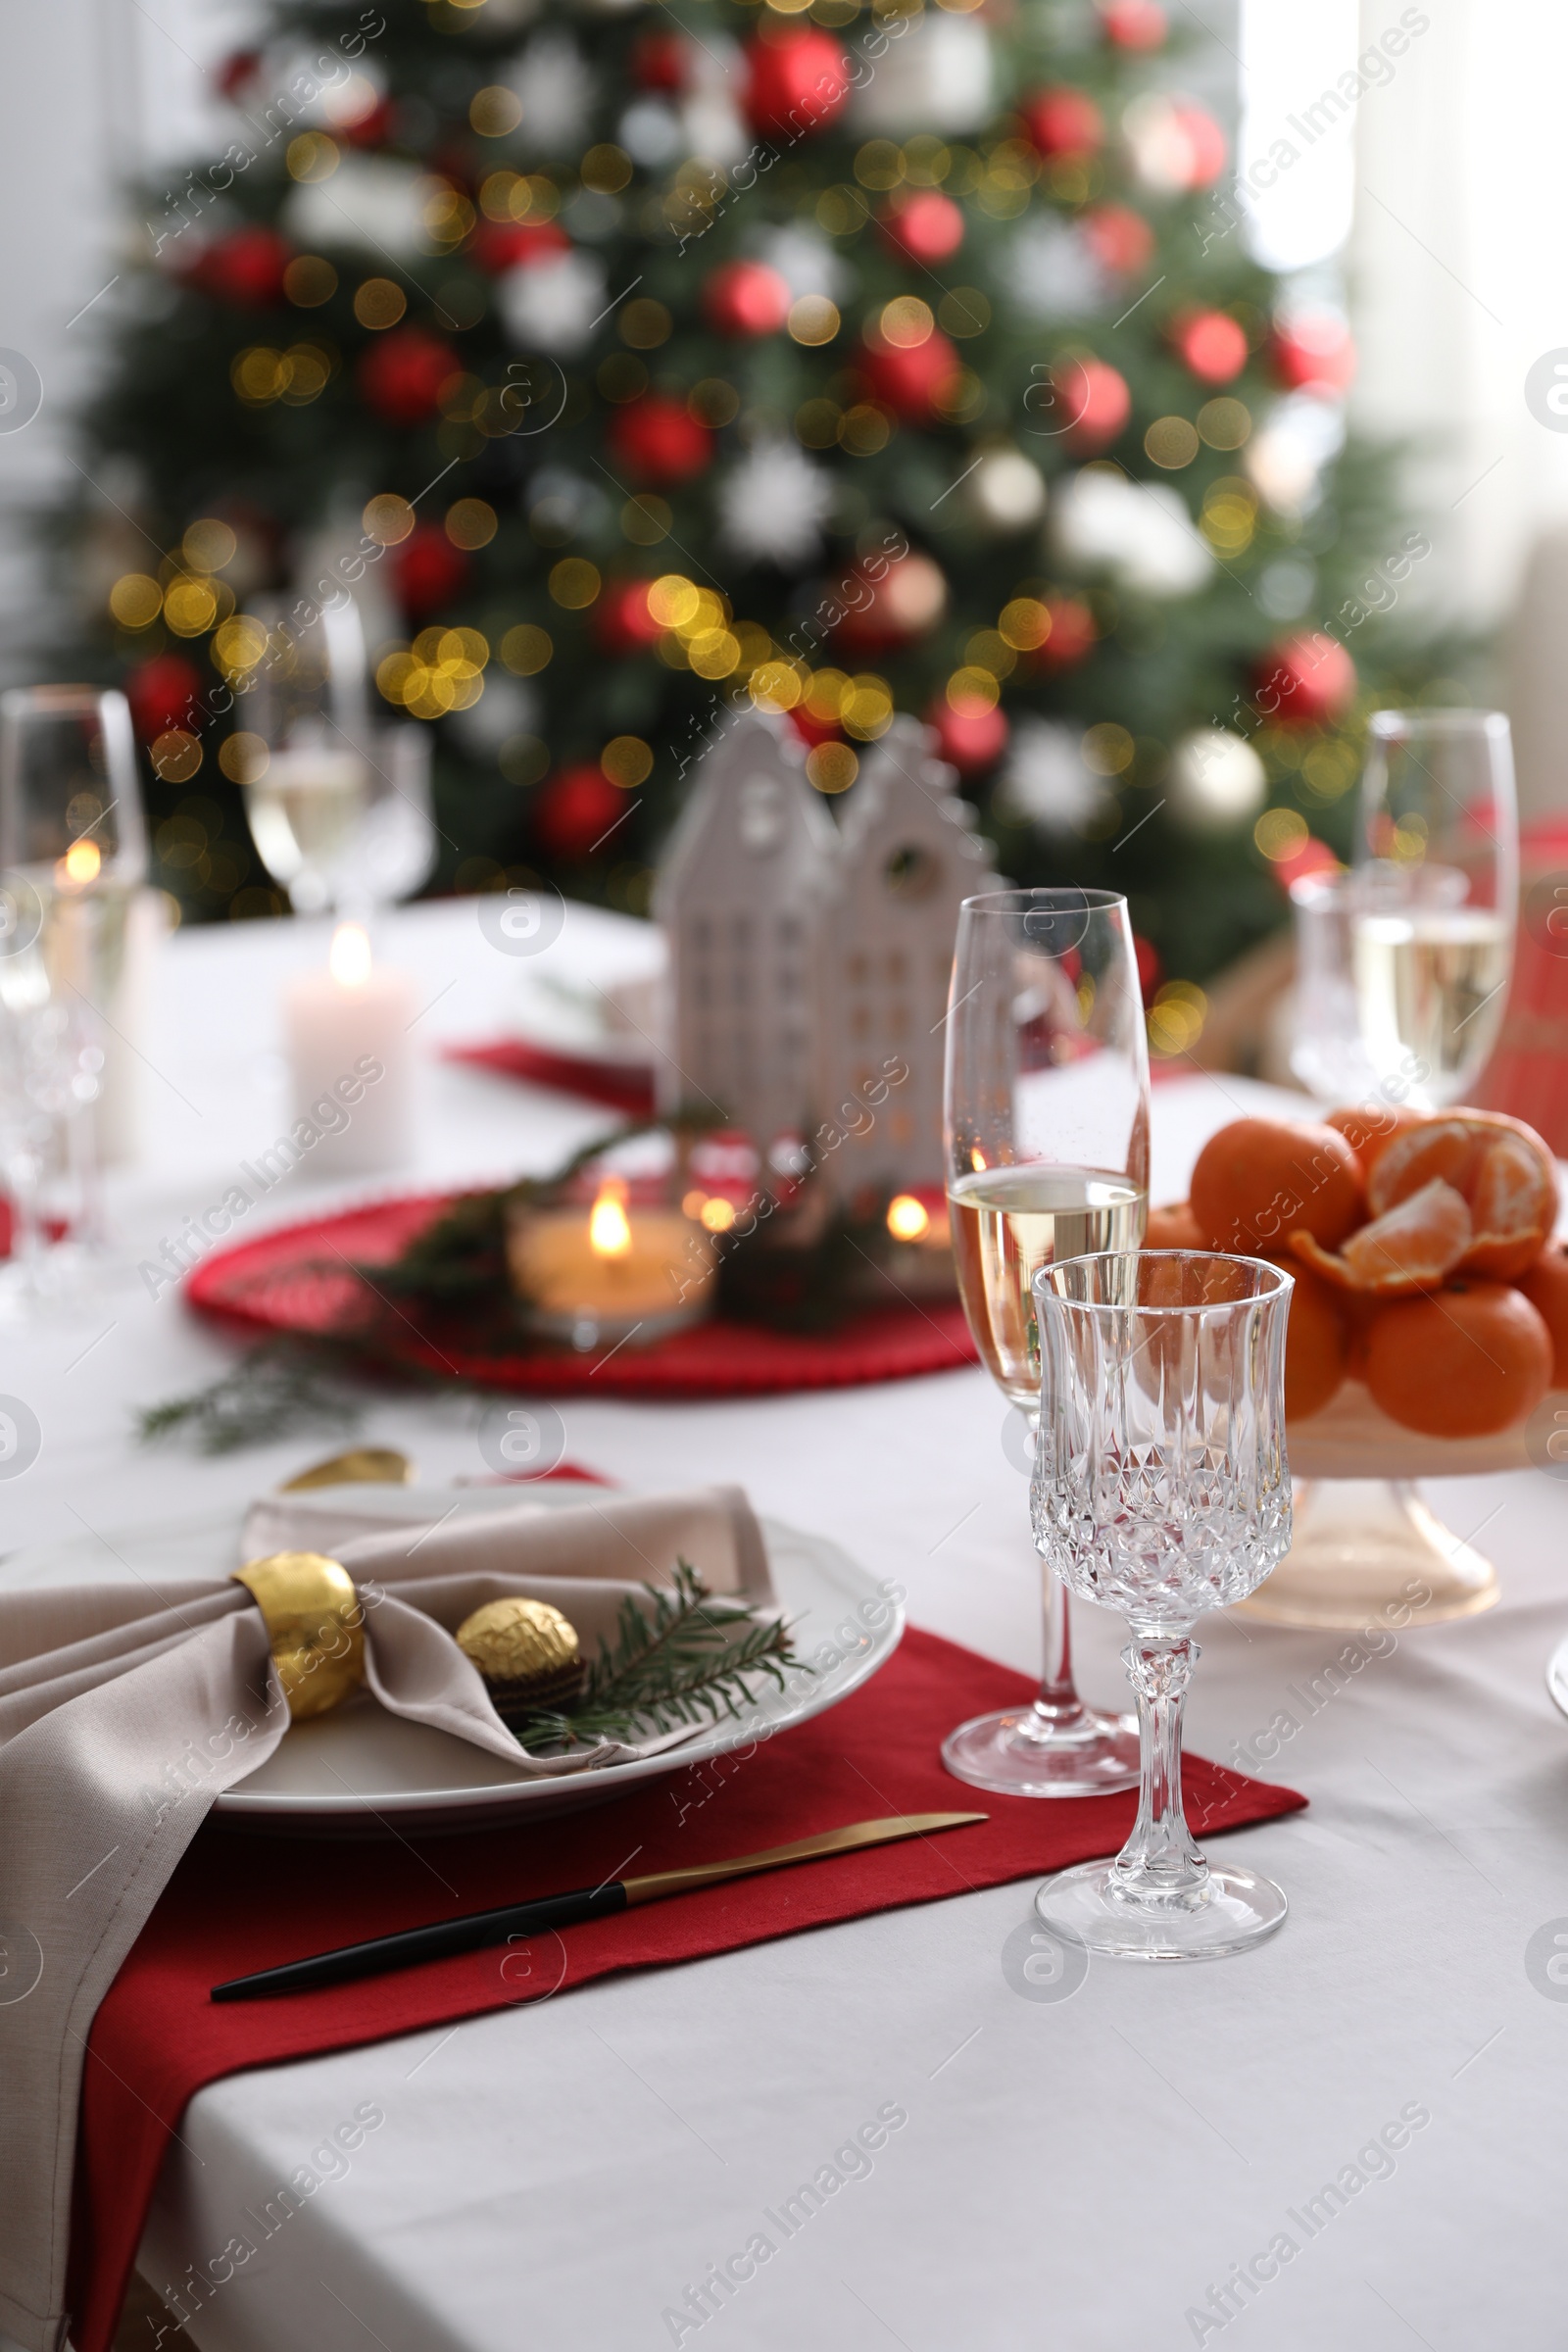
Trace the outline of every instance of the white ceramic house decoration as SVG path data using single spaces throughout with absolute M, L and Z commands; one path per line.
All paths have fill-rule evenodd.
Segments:
M 943 1103 L 945 1018 L 961 900 L 998 886 L 987 845 L 976 836 L 974 810 L 958 792 L 956 772 L 934 754 L 932 735 L 916 719 L 900 716 L 867 753 L 847 805 L 826 891 L 818 1057 L 820 1117 L 836 1119 L 848 1136 L 837 1156 L 836 1188 L 840 1195 L 944 1186 Z M 864 1128 L 853 1111 L 890 1062 L 907 1070 Z
M 818 1016 L 816 989 L 824 885 L 836 849 L 835 823 L 806 777 L 798 741 L 758 712 L 737 716 L 700 760 L 696 781 L 664 853 L 653 901 L 669 956 L 668 1051 L 660 1063 L 660 1108 L 714 1105 L 763 1149 L 777 1137 L 802 1132 L 815 1094 Z
M 942 1184 L 943 1022 L 959 902 L 997 881 L 952 769 L 933 756 L 931 736 L 914 720 L 901 717 L 866 754 L 841 827 L 806 778 L 804 748 L 785 722 L 751 711 L 737 717 L 701 761 L 697 781 L 665 853 L 653 903 L 670 956 L 669 1053 L 662 1063 L 661 1107 L 710 1102 L 765 1151 L 782 1137 L 810 1137 L 825 1125 L 845 1140 L 815 1156 L 837 1197 Z

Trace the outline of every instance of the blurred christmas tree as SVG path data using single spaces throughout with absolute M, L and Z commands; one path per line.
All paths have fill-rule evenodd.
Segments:
M 383 702 L 436 727 L 442 884 L 477 889 L 532 874 L 640 911 L 690 757 L 739 699 L 790 712 L 824 794 L 853 789 L 858 754 L 901 708 L 930 718 L 1014 877 L 1124 887 L 1178 1046 L 1195 1026 L 1181 992 L 1283 918 L 1280 878 L 1346 831 L 1362 713 L 1392 683 L 1378 617 L 1425 548 L 1389 511 L 1383 463 L 1340 449 L 1351 349 L 1332 314 L 1296 312 L 1249 252 L 1218 124 L 1180 91 L 1184 66 L 1152 0 L 949 10 L 909 0 L 572 6 L 526 0 L 386 0 L 387 16 L 279 9 L 263 47 L 228 61 L 233 144 L 154 201 L 149 241 L 88 426 L 94 479 L 115 481 L 116 514 L 89 521 L 112 645 L 152 755 L 166 877 L 200 913 L 266 909 L 224 756 L 258 646 L 245 599 L 267 585 L 363 600 Z

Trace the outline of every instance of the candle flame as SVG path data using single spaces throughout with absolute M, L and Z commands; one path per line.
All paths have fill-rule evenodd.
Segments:
M 57 879 L 64 885 L 81 887 L 96 881 L 102 863 L 102 857 L 98 845 L 83 837 L 73 843 L 57 866 Z
M 624 1257 L 630 1251 L 632 1244 L 631 1230 L 625 1212 L 626 1187 L 622 1178 L 605 1177 L 592 1208 L 589 1221 L 589 1244 L 596 1255 L 609 1258 Z
M 931 1221 L 928 1211 L 918 1199 L 911 1195 L 904 1194 L 893 1198 L 886 1213 L 887 1228 L 894 1238 L 903 1242 L 916 1242 L 926 1237 L 930 1230 Z
M 334 981 L 345 988 L 362 988 L 370 977 L 371 954 L 368 936 L 363 925 L 345 921 L 335 930 L 329 954 L 329 970 Z

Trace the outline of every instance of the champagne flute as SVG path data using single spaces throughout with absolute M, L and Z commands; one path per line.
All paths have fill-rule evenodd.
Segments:
M 1137 1249 L 1147 1221 L 1149 1120 L 1148 1044 L 1126 900 L 1107 892 L 1055 888 L 1000 891 L 967 900 L 960 910 L 946 1041 L 946 1139 L 950 1212 L 960 1296 L 984 1363 L 1004 1395 L 1038 1429 L 1041 1365 L 1032 1283 L 1041 1266 L 1090 1250 Z M 1065 1588 L 1045 1577 L 1045 1676 L 1034 1703 L 972 1719 L 952 1733 L 942 1747 L 948 1770 L 971 1784 L 1009 1794 L 1076 1796 L 1128 1787 L 1136 1781 L 1137 1740 L 1133 1719 L 1086 1709 L 1074 1688 Z
M 122 967 L 129 904 L 145 880 L 147 852 L 133 728 L 126 699 L 117 691 L 63 685 L 12 690 L 0 697 L 0 956 L 6 965 L 0 997 L 7 1021 L 26 1038 L 17 1049 L 30 1074 L 25 1092 L 34 1111 L 64 1119 L 77 1197 L 74 1239 L 90 1258 L 102 1255 L 104 1237 L 94 1118 L 113 1003 Z
M 1501 1029 L 1512 963 L 1518 894 L 1518 829 L 1509 723 L 1501 712 L 1446 710 L 1404 711 L 1375 711 L 1363 785 L 1356 869 L 1353 966 L 1362 1042 L 1380 1083 L 1398 1082 L 1422 1108 L 1436 1109 L 1464 1098 L 1488 1060 Z
M 1181 1789 L 1181 1725 L 1185 1692 L 1198 1652 L 1190 1634 L 1199 1614 L 1243 1600 L 1270 1574 L 1291 1545 L 1292 1491 L 1285 1442 L 1284 1354 L 1292 1277 L 1266 1261 L 1191 1250 L 1091 1255 L 1045 1268 L 1035 1281 L 1043 1352 L 1041 1435 L 1033 1484 L 1036 1539 L 1048 1568 L 1083 1598 L 1125 1614 L 1133 1638 L 1122 1655 L 1139 1703 L 1142 1793 L 1134 1830 L 1118 1857 L 1082 1864 L 1046 1882 L 1035 1898 L 1039 1918 L 1057 1935 L 1109 1957 L 1191 1961 L 1232 1955 L 1275 1931 L 1287 1915 L 1283 1890 L 1242 1866 L 1211 1867 L 1191 1840 Z
M 370 797 L 366 643 L 358 607 L 346 596 L 341 604 L 290 609 L 282 600 L 260 600 L 248 617 L 266 634 L 265 649 L 247 670 L 234 756 L 253 840 L 262 862 L 300 913 L 319 913 L 335 906 L 361 909 L 363 873 L 356 853 Z

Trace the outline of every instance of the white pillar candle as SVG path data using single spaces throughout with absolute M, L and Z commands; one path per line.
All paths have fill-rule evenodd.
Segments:
M 395 1166 L 409 1157 L 413 1139 L 413 1046 L 409 1031 L 416 1013 L 415 985 L 409 974 L 372 965 L 368 937 L 360 924 L 344 923 L 335 931 L 327 969 L 295 975 L 285 990 L 284 1016 L 296 1140 L 307 1152 L 313 1175 L 358 1175 Z M 302 1121 L 315 1131 L 308 1141 Z

